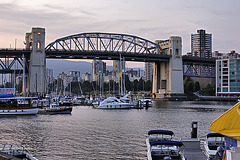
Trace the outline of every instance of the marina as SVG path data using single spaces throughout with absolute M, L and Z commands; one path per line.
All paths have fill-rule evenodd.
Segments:
M 178 1 L 125 1 L 121 0 L 113 1 L 105 0 L 88 2 L 83 0 L 73 1 L 54 0 L 50 1 L 5 1 L 0 2 L 1 11 L 0 66 L 0 160 L 179 160 L 240 160 L 240 79 L 239 24 L 238 20 L 240 2 L 231 0 L 227 1 L 190 1 L 186 0 Z
M 40 114 L 36 115 L 18 116 L 0 116 L 1 122 L 0 141 L 11 143 L 20 143 L 27 147 L 36 158 L 40 160 L 42 159 L 63 160 L 67 158 L 72 159 L 140 159 L 147 160 L 147 149 L 146 145 L 147 131 L 155 129 L 164 129 L 174 131 L 176 139 L 191 138 L 191 125 L 192 121 L 198 121 L 198 138 L 204 138 L 210 132 L 208 129 L 212 121 L 235 104 L 231 102 L 211 102 L 189 101 L 153 101 L 152 107 L 147 109 L 115 110 L 103 110 L 95 109 L 91 106 L 74 106 L 71 114 L 44 115 Z M 199 152 L 199 142 L 194 143 L 196 147 L 192 148 L 193 141 L 190 144 L 190 149 L 184 140 L 182 142 L 185 146 L 185 155 L 187 159 L 191 159 L 196 152 L 202 156 L 203 152 Z

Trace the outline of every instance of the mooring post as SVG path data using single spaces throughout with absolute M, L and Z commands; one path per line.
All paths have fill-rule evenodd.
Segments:
M 197 138 L 197 134 L 198 122 L 194 121 L 193 123 L 192 121 L 192 127 L 191 138 Z

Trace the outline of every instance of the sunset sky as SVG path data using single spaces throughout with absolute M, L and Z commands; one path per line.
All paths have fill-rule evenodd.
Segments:
M 218 50 L 221 52 L 228 52 L 231 50 L 236 50 L 236 52 L 240 52 L 239 38 L 240 34 L 239 30 L 240 26 L 239 16 L 240 14 L 240 1 L 234 0 L 164 0 L 166 1 L 158 0 L 93 0 L 89 1 L 85 0 L 43 0 L 39 1 L 33 0 L 1 0 L 0 5 L 0 48 L 7 48 L 15 46 L 15 38 L 17 48 L 23 48 L 24 37 L 26 32 L 30 32 L 32 27 L 44 27 L 46 30 L 46 45 L 58 38 L 73 34 L 87 32 L 101 32 L 122 33 L 134 35 L 153 41 L 159 39 L 167 39 L 173 35 L 181 36 L 183 40 L 183 55 L 190 50 L 190 37 L 191 33 L 196 33 L 196 29 L 205 29 L 208 33 L 212 33 L 213 41 L 213 51 Z

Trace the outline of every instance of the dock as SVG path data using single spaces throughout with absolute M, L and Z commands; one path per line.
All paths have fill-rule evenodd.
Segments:
M 185 148 L 184 153 L 185 158 L 187 158 L 187 160 L 206 160 L 207 158 L 202 151 L 200 147 L 200 140 L 196 138 L 183 138 L 182 140 L 181 138 L 181 142 L 184 144 Z

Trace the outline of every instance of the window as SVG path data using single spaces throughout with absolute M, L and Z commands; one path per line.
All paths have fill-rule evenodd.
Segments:
M 179 49 L 176 49 L 175 54 L 176 55 L 178 56 L 179 54 Z
M 41 49 L 41 42 L 38 42 L 37 45 L 37 49 Z

